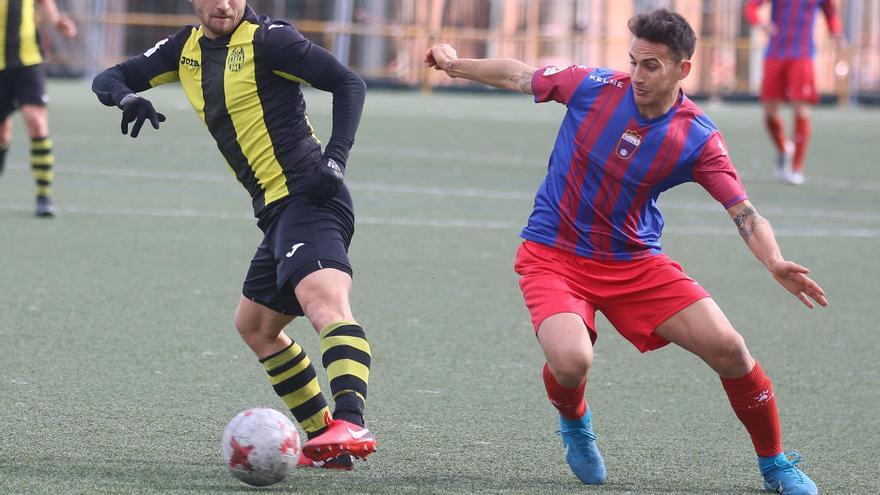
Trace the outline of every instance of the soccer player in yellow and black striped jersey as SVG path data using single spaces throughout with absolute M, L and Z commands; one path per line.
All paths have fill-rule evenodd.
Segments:
M 349 302 L 352 269 L 346 253 L 355 228 L 351 197 L 342 178 L 363 107 L 365 88 L 362 79 L 287 23 L 255 14 L 242 0 L 190 0 L 202 25 L 188 26 L 141 54 L 105 71 L 94 80 L 93 89 L 102 103 L 123 109 L 122 132 L 136 137 L 147 120 L 157 129 L 165 118 L 138 92 L 179 79 L 189 101 L 214 138 L 223 157 L 252 198 L 255 215 L 264 234 L 245 280 L 235 322 L 241 337 L 261 361 L 274 388 L 308 436 L 299 465 L 351 469 L 353 456 L 363 458 L 375 450 L 376 439 L 364 426 L 363 414 L 372 352 L 360 325 L 354 321 Z M 297 315 L 306 316 L 320 336 L 321 361 L 326 370 L 335 407 L 332 417 L 308 355 L 282 331 Z M 333 94 L 332 134 L 323 151 L 307 119 L 300 85 L 305 83 Z
M 11 140 L 12 126 L 11 114 L 20 107 L 31 142 L 31 166 L 36 185 L 36 215 L 43 217 L 54 217 L 55 207 L 51 200 L 54 158 L 52 152 L 52 143 L 49 137 L 48 114 L 46 106 L 48 99 L 45 88 L 45 79 L 35 17 L 35 7 L 39 7 L 42 18 L 58 29 L 66 38 L 76 36 L 76 26 L 70 18 L 60 15 L 54 0 L 0 0 L 0 175 L 4 169 L 6 154 Z

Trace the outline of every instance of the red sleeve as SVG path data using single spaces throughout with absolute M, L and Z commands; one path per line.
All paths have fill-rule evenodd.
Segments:
M 840 35 L 842 32 L 842 25 L 839 16 L 838 16 L 832 0 L 827 0 L 822 3 L 822 9 L 825 16 L 828 28 L 831 33 L 835 35 Z
M 746 19 L 750 25 L 754 26 L 760 24 L 760 19 L 758 15 L 758 7 L 765 2 L 762 0 L 748 0 L 744 6 L 744 14 Z
M 696 163 L 693 168 L 693 174 L 694 180 L 707 190 L 714 199 L 723 205 L 726 209 L 748 198 L 745 189 L 738 176 L 737 172 L 729 158 L 726 144 L 719 131 L 715 131 L 709 138 L 704 146 Z
M 546 102 L 552 100 L 566 105 L 582 81 L 593 69 L 578 65 L 566 67 L 556 67 L 552 66 L 541 68 L 535 71 L 532 77 L 532 90 L 536 102 Z

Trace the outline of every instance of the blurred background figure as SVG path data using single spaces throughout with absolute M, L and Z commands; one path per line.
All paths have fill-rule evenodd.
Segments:
M 701 42 L 694 59 L 697 69 L 683 88 L 694 97 L 730 101 L 754 101 L 761 90 L 767 33 L 751 28 L 745 10 L 746 0 L 352 0 L 250 0 L 247 5 L 272 17 L 290 20 L 299 31 L 333 53 L 336 58 L 363 76 L 372 87 L 415 87 L 427 91 L 437 87 L 475 85 L 469 81 L 451 80 L 422 69 L 423 47 L 443 39 L 475 57 L 512 57 L 540 65 L 551 65 L 573 60 L 594 60 L 606 65 L 625 59 L 631 35 L 620 27 L 634 14 L 663 6 L 682 14 L 692 24 Z M 43 40 L 48 43 L 50 75 L 94 75 L 104 68 L 136 54 L 142 46 L 173 33 L 178 25 L 195 22 L 186 2 L 175 0 L 56 0 L 61 8 L 81 21 L 83 36 L 70 42 L 53 36 Z M 873 0 L 833 0 L 843 32 L 850 43 L 842 55 L 853 70 L 837 72 L 838 53 L 833 50 L 827 30 L 815 28 L 815 88 L 822 103 L 880 103 L 880 2 Z M 760 18 L 770 18 L 769 12 L 758 12 Z M 802 0 L 815 6 L 822 2 Z
M 56 28 L 64 37 L 73 38 L 77 31 L 75 23 L 68 17 L 60 14 L 54 0 L 0 0 L 0 31 L 4 36 L 0 45 L 0 132 L 0 174 L 3 170 L 12 132 L 11 113 L 20 108 L 31 143 L 31 167 L 36 185 L 36 215 L 40 217 L 52 217 L 56 212 L 51 198 L 54 160 L 49 132 L 47 107 L 48 99 L 35 13 L 35 7 L 44 22 Z
M 820 7 L 825 16 L 829 32 L 837 44 L 837 54 L 842 43 L 842 26 L 832 0 L 771 0 L 771 14 L 765 22 L 760 19 L 758 9 L 766 0 L 748 0 L 744 9 L 745 17 L 751 25 L 763 31 L 769 38 L 765 54 L 762 86 L 760 97 L 764 107 L 765 124 L 778 153 L 775 174 L 778 179 L 797 186 L 804 182 L 803 166 L 811 132 L 808 106 L 818 101 L 813 60 L 816 53 L 816 46 L 813 34 L 816 15 Z M 787 139 L 783 122 L 779 112 L 780 103 L 791 102 L 794 111 L 793 142 Z

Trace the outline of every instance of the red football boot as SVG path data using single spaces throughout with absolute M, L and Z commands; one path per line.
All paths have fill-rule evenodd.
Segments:
M 313 460 L 321 462 L 338 457 L 343 454 L 349 454 L 355 457 L 363 459 L 376 450 L 376 438 L 368 429 L 343 420 L 334 419 L 324 433 L 306 442 L 303 448 L 304 455 Z
M 341 470 L 353 470 L 354 458 L 348 454 L 343 455 L 323 461 L 315 461 L 308 457 L 301 451 L 297 465 L 298 468 L 317 468 Z

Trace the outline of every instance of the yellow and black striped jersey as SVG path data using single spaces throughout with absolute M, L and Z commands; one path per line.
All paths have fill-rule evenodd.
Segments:
M 43 60 L 40 48 L 35 17 L 35 7 L 34 0 L 0 0 L 0 70 L 40 64 Z
M 126 94 L 142 91 L 166 83 L 179 80 L 189 101 L 216 141 L 219 149 L 238 179 L 251 195 L 256 216 L 260 217 L 267 205 L 294 194 L 304 175 L 311 173 L 321 157 L 321 147 L 308 120 L 300 84 L 305 83 L 334 94 L 333 132 L 324 153 L 343 165 L 347 159 L 359 121 L 364 99 L 364 84 L 360 77 L 342 65 L 329 53 L 303 36 L 288 23 L 257 15 L 248 7 L 240 25 L 231 33 L 215 39 L 207 38 L 201 26 L 187 26 L 140 55 L 107 70 L 96 78 L 92 87 L 104 104 L 118 104 Z

